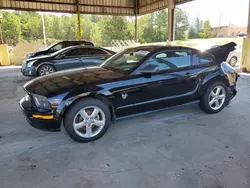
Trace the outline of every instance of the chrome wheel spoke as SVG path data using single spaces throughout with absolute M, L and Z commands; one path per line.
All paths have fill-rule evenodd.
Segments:
M 217 97 L 220 93 L 221 89 L 220 87 L 217 87 L 216 93 Z
M 92 132 L 92 126 L 86 126 L 86 136 L 88 137 L 92 137 L 93 133 Z
M 75 129 L 79 129 L 83 127 L 84 125 L 85 127 L 85 122 L 83 121 L 79 123 L 74 123 L 74 125 Z
M 213 97 L 212 99 L 209 103 L 210 106 L 214 104 L 215 100 Z
M 91 117 L 95 118 L 98 114 L 99 112 L 100 111 L 96 108 L 95 108 L 91 115 Z
M 217 94 L 212 91 L 211 94 L 212 97 L 214 98 L 216 95 Z
M 105 122 L 101 120 L 94 120 L 93 125 L 98 126 L 99 127 L 104 126 Z
M 84 109 L 80 111 L 80 116 L 85 119 L 89 118 L 89 116 Z
M 219 94 L 219 99 L 224 99 L 225 97 L 224 93 L 223 95 L 222 93 L 220 96 Z
M 218 100 L 215 100 L 215 105 L 218 109 L 219 108 L 220 104 Z

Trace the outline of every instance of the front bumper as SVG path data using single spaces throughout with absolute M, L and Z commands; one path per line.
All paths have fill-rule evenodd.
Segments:
M 36 67 L 32 66 L 30 67 L 23 67 L 22 66 L 21 71 L 24 76 L 37 76 L 37 72 Z
M 60 131 L 61 123 L 61 119 L 49 119 L 49 120 L 33 118 L 32 115 L 36 114 L 37 115 L 52 115 L 55 117 L 53 112 L 45 113 L 38 112 L 35 107 L 31 102 L 29 98 L 30 97 L 25 97 L 21 99 L 19 103 L 23 113 L 25 116 L 30 125 L 34 127 L 35 128 L 42 130 L 50 131 L 54 132 L 55 131 Z

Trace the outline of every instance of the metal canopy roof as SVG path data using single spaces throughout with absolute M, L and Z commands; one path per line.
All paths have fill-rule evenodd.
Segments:
M 128 16 L 141 15 L 156 11 L 162 9 L 167 8 L 169 0 L 0 0 L 0 9 L 9 9 L 31 11 L 47 11 L 52 12 L 73 13 L 77 13 L 77 5 L 78 5 L 80 13 L 83 14 L 119 15 L 126 15 Z M 175 4 L 179 4 L 187 2 L 193 0 L 172 0 Z

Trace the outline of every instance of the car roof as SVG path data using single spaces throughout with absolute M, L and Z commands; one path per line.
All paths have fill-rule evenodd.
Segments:
M 127 49 L 139 49 L 144 50 L 151 49 L 151 51 L 155 51 L 167 49 L 172 50 L 170 49 L 176 50 L 181 49 L 185 50 L 189 50 L 200 51 L 198 50 L 197 49 L 183 46 L 178 46 L 162 45 L 138 45 L 140 46 L 131 47 Z

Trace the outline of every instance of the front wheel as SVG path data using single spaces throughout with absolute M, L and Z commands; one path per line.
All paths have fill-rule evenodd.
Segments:
M 111 116 L 110 111 L 107 105 L 96 99 L 92 99 L 88 98 L 89 99 L 84 99 L 77 102 L 68 110 L 64 118 L 64 126 L 66 131 L 72 139 L 78 142 L 88 142 L 93 141 L 99 138 L 104 135 L 104 134 L 107 130 L 111 121 Z
M 41 65 L 43 66 L 39 67 L 38 72 L 38 76 L 43 76 L 49 74 L 50 74 L 56 71 L 55 68 L 51 65 Z
M 206 91 L 202 97 L 200 102 L 199 105 L 199 106 L 204 112 L 209 113 L 211 114 L 220 112 L 226 105 L 228 101 L 228 91 L 227 87 L 224 83 L 220 82 L 217 82 L 208 87 Z

